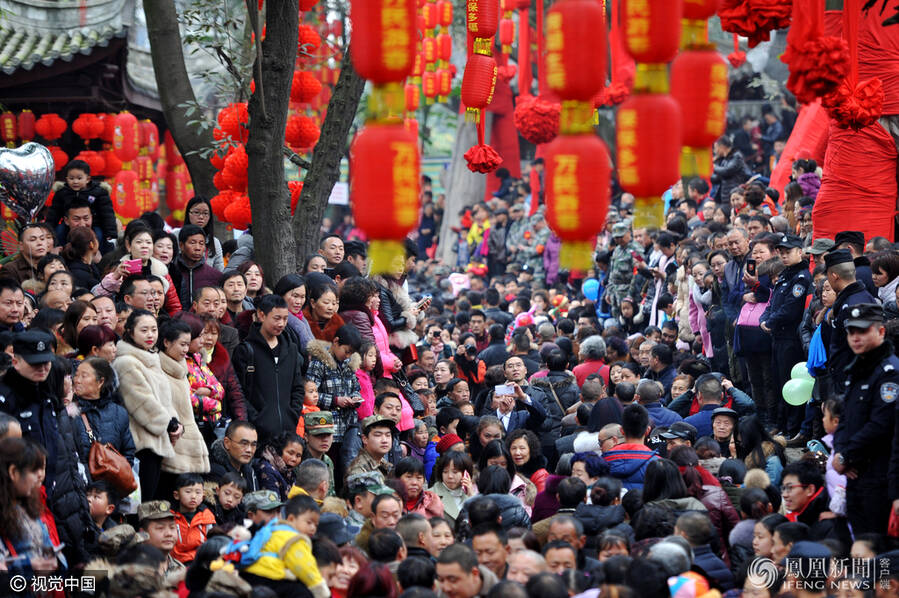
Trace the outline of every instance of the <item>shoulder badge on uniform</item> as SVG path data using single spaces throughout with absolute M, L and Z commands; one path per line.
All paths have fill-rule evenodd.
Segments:
M 892 382 L 888 382 L 881 385 L 880 392 L 881 399 L 886 403 L 891 403 L 895 401 L 899 395 L 899 384 Z
M 803 285 L 799 284 L 795 284 L 792 289 L 792 293 L 794 297 L 798 298 L 803 295 L 805 294 L 805 288 Z

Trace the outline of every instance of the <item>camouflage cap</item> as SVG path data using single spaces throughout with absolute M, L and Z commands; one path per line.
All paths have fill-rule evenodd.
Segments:
M 316 435 L 333 434 L 335 429 L 332 411 L 316 411 L 304 414 L 304 423 L 306 435 Z
M 621 221 L 615 223 L 612 228 L 612 237 L 622 237 L 630 232 L 630 224 L 626 221 Z
M 389 427 L 393 434 L 397 434 L 397 427 L 395 421 L 387 417 L 380 415 L 372 415 L 363 419 L 361 423 L 361 427 L 363 434 L 367 434 L 370 429 L 377 426 L 385 427 Z
M 346 479 L 346 485 L 348 490 L 352 493 L 357 493 L 364 489 L 376 495 L 385 494 L 395 494 L 393 489 L 385 485 L 384 478 L 380 471 L 371 471 L 349 475 Z
M 169 501 L 161 500 L 151 501 L 141 503 L 138 507 L 138 520 L 142 522 L 148 520 L 157 520 L 170 518 L 174 518 L 175 514 L 171 510 L 171 505 Z
M 241 505 L 249 512 L 261 510 L 264 511 L 280 508 L 283 504 L 279 496 L 276 492 L 269 490 L 262 490 L 249 493 L 242 498 Z
M 126 549 L 130 548 L 147 540 L 150 537 L 144 532 L 138 532 L 130 525 L 126 524 L 122 524 L 113 527 L 101 533 L 98 539 L 98 544 L 104 554 L 111 555 L 115 555 Z

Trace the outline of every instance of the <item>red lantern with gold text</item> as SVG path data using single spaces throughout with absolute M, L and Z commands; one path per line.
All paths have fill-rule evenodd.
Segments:
M 560 258 L 560 267 L 569 269 L 586 270 L 590 268 L 592 252 L 591 239 L 603 229 L 608 209 L 611 166 L 609 154 L 605 144 L 591 131 L 582 134 L 570 135 L 562 134 L 547 145 L 544 153 L 546 189 L 546 218 L 551 228 L 563 242 Z M 591 112 L 586 112 L 586 118 L 591 119 Z
M 716 50 L 696 51 L 683 51 L 674 61 L 671 71 L 671 94 L 681 107 L 682 131 L 681 175 L 686 178 L 697 176 L 709 178 L 712 160 L 711 148 L 714 143 L 725 132 L 728 91 L 727 66 Z
M 139 126 L 140 144 L 143 151 L 154 161 L 158 159 L 159 155 L 159 134 L 157 126 L 148 119 L 140 121 Z
M 23 141 L 29 141 L 33 139 L 35 135 L 35 127 L 36 117 L 32 111 L 27 109 L 19 113 L 17 122 L 18 126 L 18 132 L 19 138 Z
M 606 70 L 606 46 L 605 23 L 601 4 L 593 0 L 561 0 L 552 6 L 546 17 L 546 51 L 545 64 L 547 85 L 563 100 L 574 100 L 589 103 L 605 82 Z
M 125 219 L 132 219 L 140 216 L 141 212 L 137 203 L 137 193 L 139 186 L 139 181 L 137 173 L 132 170 L 122 170 L 115 175 L 113 181 L 111 198 L 116 214 Z
M 497 71 L 496 63 L 492 55 L 492 43 L 499 24 L 499 0 L 467 0 L 466 11 L 467 31 L 472 40 L 470 53 L 463 74 L 461 93 L 461 99 L 466 108 L 466 119 L 477 122 L 478 143 L 467 151 L 465 157 L 468 167 L 472 172 L 487 173 L 492 172 L 502 163 L 502 159 L 494 149 L 485 143 L 485 125 L 484 110 L 492 100 L 496 81 Z
M 436 72 L 437 80 L 438 95 L 441 97 L 441 101 L 447 101 L 448 97 L 452 91 L 452 75 L 449 69 L 440 69 Z
M 427 71 L 423 74 L 422 81 L 422 94 L 427 98 L 431 100 L 437 97 L 439 90 L 436 72 L 431 71 Z
M 683 0 L 667 0 L 663 2 L 648 2 L 644 0 L 621 0 L 620 17 L 622 37 L 625 49 L 638 64 L 634 88 L 634 95 L 618 109 L 616 126 L 619 178 L 622 188 L 635 195 L 634 227 L 661 227 L 664 223 L 664 205 L 659 197 L 678 179 L 680 148 L 680 106 L 668 95 L 669 89 L 667 63 L 674 58 L 680 45 L 681 29 L 674 24 L 680 23 L 683 12 Z
M 419 109 L 420 101 L 420 91 L 417 85 L 410 84 L 405 84 L 405 108 L 406 112 L 414 112 Z
M 164 143 L 167 163 L 172 166 L 176 166 L 184 163 L 183 159 L 173 138 L 170 131 L 166 131 L 164 137 Z
M 354 217 L 357 225 L 364 230 L 371 240 L 369 249 L 374 273 L 401 270 L 404 253 L 402 243 L 406 236 L 418 223 L 419 213 L 420 157 L 416 137 L 406 129 L 402 123 L 386 123 L 375 122 L 367 124 L 357 135 L 350 148 L 351 193 Z
M 135 116 L 128 112 L 121 112 L 114 117 L 114 133 L 112 143 L 113 149 L 121 161 L 126 164 L 136 158 L 139 152 L 139 133 L 138 122 Z
M 681 111 L 676 101 L 667 94 L 638 94 L 633 95 L 619 107 L 617 117 L 616 138 L 619 181 L 623 189 L 633 194 L 636 199 L 635 207 L 639 204 L 654 223 L 664 219 L 664 205 L 658 198 L 679 178 L 680 154 L 678 141 L 681 137 Z M 634 227 L 642 227 L 644 221 L 638 221 L 635 217 Z
M 354 50 L 352 54 L 353 65 L 360 76 L 371 81 L 375 85 L 371 98 L 372 110 L 379 113 L 401 114 L 404 102 L 403 81 L 412 71 L 417 50 L 416 11 L 416 0 L 353 0 L 351 7 Z
M 515 35 L 515 28 L 514 21 L 509 18 L 505 18 L 500 21 L 499 28 L 499 39 L 502 49 L 503 54 L 510 54 L 514 43 Z
M 437 7 L 437 20 L 440 27 L 447 28 L 451 26 L 453 18 L 453 3 L 449 0 L 439 0 L 436 5 Z
M 173 211 L 181 210 L 185 209 L 188 199 L 188 186 L 189 178 L 187 173 L 182 166 L 167 173 L 166 178 L 166 203 L 169 209 Z
M 17 135 L 17 119 L 15 114 L 9 111 L 0 114 L 0 137 L 6 144 L 8 148 L 14 148 Z
M 154 174 L 153 161 L 148 157 L 150 156 L 143 155 L 136 157 L 135 164 L 135 171 L 137 172 L 139 180 L 144 181 L 149 181 Z
M 429 0 L 426 0 L 421 8 L 421 12 L 423 19 L 423 28 L 427 30 L 433 29 L 437 27 L 438 23 L 437 6 Z
M 441 33 L 436 37 L 437 49 L 437 56 L 438 60 L 449 61 L 452 55 L 452 37 L 446 33 Z

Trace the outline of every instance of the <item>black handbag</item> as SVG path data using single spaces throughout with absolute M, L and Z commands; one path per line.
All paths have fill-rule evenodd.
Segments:
M 396 372 L 392 374 L 393 378 L 397 383 L 404 397 L 410 405 L 416 417 L 421 416 L 426 411 L 426 407 L 417 392 L 411 386 L 406 376 L 403 372 Z

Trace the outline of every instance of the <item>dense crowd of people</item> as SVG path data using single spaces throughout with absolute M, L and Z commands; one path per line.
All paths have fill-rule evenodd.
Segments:
M 96 596 L 268 596 L 450 598 L 660 597 L 701 595 L 899 597 L 899 419 L 899 364 L 891 339 L 899 327 L 899 253 L 890 241 L 847 229 L 832 239 L 814 238 L 810 218 L 817 164 L 799 159 L 783 201 L 757 177 L 740 180 L 730 164 L 741 140 L 719 139 L 713 185 L 698 178 L 670 189 L 664 229 L 633 228 L 633 196 L 619 192 L 598 237 L 591 272 L 566 272 L 558 264 L 560 242 L 546 225 L 540 194 L 504 173 L 496 196 L 467 210 L 456 234 L 457 260 L 451 265 L 432 258 L 444 206 L 423 180 L 423 224 L 385 274 L 370 274 L 366 244 L 347 218 L 298 272 L 273 280 L 254 259 L 252 230 L 224 243 L 215 237 L 210 202 L 197 196 L 188 203 L 182 228 L 170 231 L 156 213 L 130 221 L 119 236 L 110 229 L 111 204 L 83 161 L 72 162 L 45 220 L 21 228 L 19 254 L 0 269 L 0 342 L 4 347 L 0 385 L 0 551 L 6 571 L 33 580 L 49 572 L 101 572 Z

